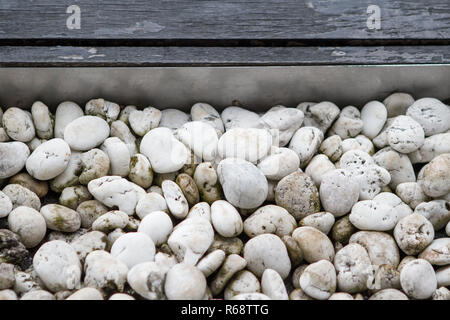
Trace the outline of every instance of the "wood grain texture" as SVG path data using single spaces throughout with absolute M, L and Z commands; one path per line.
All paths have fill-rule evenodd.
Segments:
M 97 1 L 87 0 L 24 0 L 18 1 L 0 0 L 0 39 L 186 39 L 323 39 L 450 39 L 450 7 L 449 0 L 364 0 L 360 1 L 348 0 L 250 0 L 246 1 L 238 0 L 177 0 L 133 0 L 127 1 L 101 0 Z M 66 26 L 67 13 L 66 8 L 74 3 L 81 8 L 81 30 L 69 30 Z M 369 15 L 366 11 L 369 5 L 378 5 L 381 9 L 381 30 L 369 30 L 365 24 Z
M 450 64 L 450 46 L 413 46 L 363 47 L 282 47 L 278 48 L 270 47 L 234 47 L 230 48 L 218 47 L 68 47 L 64 46 L 54 47 L 27 46 L 23 47 L 3 46 L 0 52 L 0 67 L 17 66 L 189 66 L 193 65 L 212 66 L 280 65 L 317 65 L 366 64 Z

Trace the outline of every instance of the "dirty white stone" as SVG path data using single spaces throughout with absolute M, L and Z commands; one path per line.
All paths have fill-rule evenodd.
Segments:
M 92 230 L 95 230 L 107 233 L 117 229 L 123 229 L 129 222 L 129 217 L 127 213 L 118 210 L 114 210 L 101 215 L 92 223 Z
M 100 117 L 110 123 L 114 121 L 118 118 L 120 111 L 120 106 L 113 102 L 107 101 L 101 98 L 97 99 L 93 99 L 88 101 L 85 106 L 85 111 L 86 115 L 90 115 Z
M 218 136 L 222 135 L 225 131 L 223 122 L 220 115 L 216 109 L 210 105 L 206 103 L 195 103 L 191 108 L 190 114 L 191 114 L 192 121 L 201 121 L 210 124 L 216 131 Z
M 297 108 L 303 111 L 305 117 L 303 123 L 304 127 L 314 127 L 319 128 L 323 133 L 329 128 L 340 113 L 340 109 L 333 103 L 328 101 L 324 101 L 312 105 L 304 104 L 298 105 Z
M 361 133 L 364 124 L 361 118 L 361 113 L 356 107 L 352 106 L 347 106 L 342 109 L 338 118 L 334 123 L 329 131 L 329 136 L 336 135 L 343 139 L 351 138 L 356 136 Z
M 259 124 L 260 116 L 254 112 L 238 107 L 231 106 L 226 108 L 222 111 L 221 116 L 222 120 L 227 131 L 233 128 L 257 128 Z
M 143 136 L 152 129 L 156 128 L 159 124 L 162 116 L 162 112 L 154 107 L 148 107 L 142 110 L 135 110 L 131 111 L 128 118 L 129 124 L 134 133 L 140 136 Z
M 437 99 L 431 98 L 424 98 L 417 100 L 410 106 L 407 108 L 406 115 L 412 118 L 420 124 L 423 128 L 426 136 L 431 136 L 437 134 L 442 133 L 446 131 L 450 128 L 450 107 L 446 105 Z
M 300 285 L 302 290 L 308 295 L 315 299 L 322 300 L 326 300 L 335 292 L 336 288 L 336 272 L 334 267 L 332 263 L 327 260 L 320 260 L 320 261 L 313 263 L 306 267 L 300 278 Z
M 377 136 L 383 127 L 386 121 L 387 117 L 387 111 L 385 106 L 381 102 L 377 101 L 370 101 L 364 105 L 361 111 L 361 118 L 363 122 L 363 126 L 362 133 L 367 137 L 371 139 Z
M 261 279 L 261 283 L 262 293 L 269 297 L 273 300 L 289 300 L 288 294 L 282 278 L 280 276 L 275 270 L 270 269 L 266 269 L 263 273 Z
M 3 115 L 2 119 L 2 123 L 3 127 L 8 135 L 12 140 L 23 142 L 28 142 L 32 140 L 35 136 L 35 128 L 32 119 L 31 114 L 19 108 L 15 107 L 11 107 L 6 110 Z
M 266 156 L 258 161 L 257 167 L 263 172 L 267 179 L 280 180 L 291 173 L 297 171 L 300 164 L 300 160 L 297 154 L 291 149 L 285 148 L 272 147 L 270 153 Z
M 413 104 L 415 100 L 410 94 L 402 92 L 395 92 L 390 95 L 384 99 L 383 103 L 387 109 L 388 117 L 394 117 L 400 115 L 404 115 L 409 107 Z
M 295 151 L 299 157 L 300 161 L 300 168 L 304 169 L 319 148 L 324 138 L 323 132 L 319 129 L 314 127 L 302 127 L 296 131 L 291 140 L 289 144 L 289 148 Z
M 325 234 L 328 234 L 333 226 L 335 222 L 335 218 L 334 215 L 329 212 L 319 212 L 307 216 L 299 221 L 299 226 L 308 226 L 313 227 L 319 230 Z
M 33 103 L 31 109 L 32 117 L 36 132 L 37 136 L 42 139 L 53 139 L 54 118 L 46 105 L 39 101 Z
M 410 262 L 404 266 L 400 274 L 400 280 L 401 286 L 404 292 L 410 297 L 416 299 L 426 299 L 430 297 L 434 292 L 437 288 L 437 281 L 435 273 L 433 268 L 429 262 L 425 260 L 421 259 L 417 259 Z
M 417 150 L 423 145 L 425 139 L 425 135 L 422 126 L 411 117 L 401 115 L 396 117 L 392 123 L 387 131 L 387 140 L 390 146 L 395 150 L 399 152 L 408 154 Z
M 45 236 L 47 230 L 45 221 L 39 212 L 32 208 L 23 206 L 20 206 L 9 213 L 8 220 L 8 228 L 12 231 L 19 235 L 21 241 L 27 248 L 31 248 L 36 246 L 42 241 Z
M 164 289 L 166 295 L 169 300 L 199 300 L 203 298 L 207 286 L 206 279 L 202 272 L 194 266 L 187 264 L 181 263 L 172 267 L 167 274 Z
M 84 279 L 84 284 L 89 287 L 107 291 L 116 291 L 123 292 L 127 277 L 128 269 L 127 265 L 122 262 L 109 253 L 103 250 L 97 250 L 88 254 L 85 260 L 84 269 L 85 276 Z

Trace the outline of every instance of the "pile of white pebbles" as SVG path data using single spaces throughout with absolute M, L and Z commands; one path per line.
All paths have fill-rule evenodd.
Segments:
M 189 113 L 174 109 L 123 107 L 103 99 L 90 100 L 83 109 L 74 102 L 61 102 L 53 115 L 43 102 L 35 102 L 29 111 L 14 106 L 0 111 L 0 299 L 108 299 L 112 300 L 151 299 L 277 299 L 310 300 L 450 299 L 450 107 L 435 98 L 414 99 L 407 93 L 394 93 L 381 102 L 372 100 L 360 108 L 348 106 L 341 109 L 331 102 L 304 102 L 295 107 L 275 106 L 261 114 L 236 106 L 227 107 L 220 113 L 208 103 L 194 104 Z

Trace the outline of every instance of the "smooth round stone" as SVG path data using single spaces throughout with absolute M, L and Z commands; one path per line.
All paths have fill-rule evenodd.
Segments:
M 12 184 L 18 184 L 34 192 L 40 198 L 42 198 L 46 196 L 48 192 L 48 183 L 45 181 L 40 181 L 33 178 L 27 173 L 19 173 L 10 178 L 9 183 Z
M 210 222 L 211 222 L 211 210 L 210 205 L 206 202 L 200 202 L 193 206 L 190 210 L 187 217 L 188 218 L 200 217 L 205 219 Z
M 55 138 L 64 138 L 64 133 L 66 126 L 74 120 L 83 116 L 84 116 L 84 111 L 78 106 L 80 105 L 70 101 L 66 101 L 59 104 L 57 108 L 55 113 L 55 117 L 54 134 Z
M 138 202 L 136 206 L 136 214 L 142 219 L 147 215 L 153 212 L 158 211 L 169 212 L 165 198 L 161 195 L 155 192 L 151 192 L 142 196 L 142 197 Z
M 363 122 L 362 134 L 371 139 L 378 135 L 385 123 L 387 118 L 387 111 L 385 106 L 381 102 L 375 101 L 371 101 L 364 105 L 361 111 L 361 118 Z
M 323 132 L 319 129 L 314 127 L 302 127 L 296 131 L 291 140 L 289 144 L 289 148 L 296 152 L 299 157 L 300 163 L 300 168 L 305 168 L 308 163 L 317 152 L 324 138 Z
M 131 111 L 128 118 L 129 124 L 132 129 L 134 133 L 140 136 L 144 136 L 150 130 L 155 128 L 159 125 L 162 115 L 161 111 L 153 107 L 148 107 L 142 110 L 137 110 Z
M 306 127 L 310 126 L 318 128 L 323 132 L 327 130 L 338 116 L 341 110 L 333 103 L 328 101 L 324 101 L 311 105 L 305 104 L 301 104 L 296 107 L 301 110 L 302 110 L 305 116 L 304 122 L 304 126 Z
M 392 206 L 396 211 L 397 213 L 397 222 L 401 219 L 413 213 L 412 209 L 402 201 L 399 197 L 394 194 L 390 192 L 382 192 L 375 196 L 373 200 L 380 203 Z
M 415 213 L 402 218 L 396 225 L 394 231 L 394 236 L 398 245 L 403 252 L 409 255 L 417 255 L 429 245 L 434 240 L 434 229 L 432 224 L 426 218 L 419 214 Z
M 211 218 L 212 224 L 217 233 L 225 237 L 233 237 L 237 236 L 242 233 L 243 229 L 243 224 L 242 219 L 238 211 L 231 204 L 223 200 L 219 200 L 214 202 L 211 206 Z
M 1 191 L 0 192 L 0 218 L 3 218 L 8 216 L 11 211 L 12 211 L 13 207 L 12 203 L 8 196 Z
M 312 158 L 305 170 L 305 173 L 311 177 L 318 188 L 321 183 L 323 178 L 327 173 L 336 169 L 335 165 L 330 161 L 326 155 L 322 154 L 318 154 Z
M 55 296 L 49 292 L 45 290 L 35 290 L 26 293 L 22 296 L 20 300 L 56 300 Z
M 3 115 L 2 120 L 3 127 L 10 138 L 16 141 L 24 142 L 28 142 L 32 140 L 35 136 L 35 128 L 33 123 L 32 118 L 29 113 L 19 108 L 15 107 L 11 107 L 6 110 Z
M 233 128 L 258 128 L 260 116 L 254 112 L 238 107 L 231 106 L 226 108 L 222 111 L 221 116 L 222 120 L 227 131 Z
M 191 218 L 183 221 L 176 226 L 167 241 L 167 243 L 179 262 L 195 265 L 210 247 L 214 240 L 214 230 L 210 223 L 206 219 L 200 218 Z
M 99 217 L 104 214 L 108 212 L 108 208 L 101 203 L 97 200 L 88 200 L 80 203 L 76 209 L 80 216 L 81 222 L 81 228 L 91 228 L 93 222 Z
M 423 128 L 426 136 L 431 136 L 437 134 L 442 133 L 446 131 L 450 128 L 450 108 L 439 100 L 432 98 L 423 98 L 415 101 L 407 110 L 406 115 L 409 116 L 419 123 Z
M 70 245 L 63 241 L 59 240 L 55 240 L 44 243 L 35 254 L 33 260 L 33 266 L 36 273 L 40 279 L 50 291 L 55 292 L 66 290 L 70 290 L 79 288 L 81 275 L 81 266 L 77 255 L 74 249 Z
M 84 261 L 87 255 L 92 252 L 96 250 L 105 250 L 107 243 L 107 236 L 103 232 L 97 231 L 91 231 L 82 235 L 75 239 L 70 243 L 77 253 L 78 257 L 79 257 L 80 261 Z
M 442 267 L 436 270 L 436 277 L 438 285 L 438 287 L 446 287 L 450 286 L 450 266 L 444 266 L 446 267 Z
M 395 192 L 398 196 L 404 203 L 408 205 L 414 210 L 420 203 L 428 201 L 429 197 L 423 192 L 420 186 L 417 182 L 407 182 L 397 185 Z
M 23 206 L 21 206 L 11 211 L 8 217 L 8 225 L 9 229 L 19 235 L 22 243 L 28 248 L 34 247 L 42 241 L 45 236 L 46 232 L 46 223 L 44 219 L 39 212 L 32 208 Z
M 113 207 L 117 206 L 119 210 L 131 215 L 135 212 L 135 208 L 140 199 L 145 196 L 146 193 L 144 189 L 133 183 L 125 179 L 118 176 L 107 176 L 96 179 L 89 182 L 88 187 L 89 192 L 99 201 L 109 207 Z
M 270 153 L 259 161 L 257 166 L 263 173 L 267 179 L 279 180 L 292 173 L 298 170 L 300 162 L 298 155 L 291 149 L 285 148 L 272 147 Z
M 363 127 L 363 122 L 361 118 L 360 110 L 353 106 L 347 106 L 342 109 L 340 114 L 338 118 L 334 123 L 329 131 L 329 136 L 338 135 L 341 139 L 345 139 L 354 137 L 358 135 L 362 131 Z
M 222 250 L 218 249 L 209 253 L 198 262 L 196 266 L 205 276 L 206 277 L 210 276 L 212 274 L 220 268 L 226 257 L 225 252 Z
M 97 99 L 93 99 L 87 102 L 85 106 L 85 111 L 86 115 L 90 115 L 99 117 L 106 120 L 109 124 L 113 121 L 117 120 L 120 112 L 120 106 L 113 102 L 107 101 L 101 98 Z
M 276 132 L 276 141 L 275 145 L 282 147 L 288 144 L 296 130 L 299 129 L 303 122 L 304 116 L 303 112 L 301 110 L 294 108 L 287 108 L 283 106 L 279 105 L 273 107 L 266 112 L 259 120 L 259 126 Z
M 151 129 L 142 139 L 140 146 L 140 152 L 148 158 L 154 171 L 158 173 L 168 173 L 178 171 L 189 161 L 190 155 L 189 151 L 184 144 L 176 139 L 169 128 L 160 128 Z
M 197 268 L 187 264 L 181 263 L 172 267 L 167 274 L 164 287 L 165 294 L 169 300 L 198 300 L 202 299 L 205 293 L 207 282 L 206 284 L 206 279 L 202 272 Z
M 271 233 L 275 234 L 280 237 L 291 234 L 292 232 L 297 226 L 295 218 L 285 209 L 279 206 L 273 205 L 267 205 L 258 209 L 244 221 L 244 232 L 250 237 L 254 237 L 260 235 L 260 234 Z
M 151 300 L 161 300 L 165 299 L 164 290 L 164 282 L 166 274 L 166 271 L 162 268 L 155 262 L 144 262 L 136 265 L 129 270 L 127 277 L 127 281 L 133 289 L 141 296 L 146 299 Z
M 36 210 L 40 210 L 41 204 L 39 197 L 35 193 L 28 189 L 18 184 L 9 184 L 3 188 L 3 192 L 10 200 L 14 209 L 20 206 L 30 207 Z
M 439 155 L 446 153 L 450 153 L 450 132 L 438 134 L 425 138 L 423 144 L 420 148 L 413 152 L 408 155 L 412 163 L 425 163 L 430 161 Z
M 431 197 L 438 197 L 446 195 L 450 192 L 450 153 L 446 153 L 438 156 L 428 163 L 424 169 L 422 179 L 417 179 L 422 189 L 425 194 Z
M 396 210 L 391 205 L 387 205 L 373 200 L 365 200 L 357 203 L 353 206 L 349 217 L 352 224 L 361 230 L 380 231 L 385 231 L 393 229 L 398 220 L 398 215 Z
M 439 230 L 445 227 L 450 220 L 450 205 L 448 201 L 444 200 L 435 200 L 428 202 L 423 202 L 417 206 L 414 212 L 423 216 L 430 221 L 433 226 L 435 230 Z
M 323 208 L 327 211 L 331 213 L 336 217 L 342 216 L 350 212 L 354 204 L 358 201 L 360 192 L 358 183 L 355 180 L 350 172 L 344 169 L 335 169 L 324 174 L 320 186 L 320 198 Z
M 409 153 L 413 152 L 417 150 L 423 145 L 425 138 L 424 130 L 421 125 L 412 118 L 407 116 L 397 116 L 387 132 L 387 137 L 389 145 L 395 150 L 402 153 Z
M 191 108 L 191 117 L 193 121 L 201 121 L 209 124 L 216 130 L 218 135 L 224 134 L 224 125 L 220 116 L 220 115 L 216 109 L 210 105 L 206 103 L 195 103 Z
M 24 167 L 28 157 L 30 153 L 30 151 L 26 144 L 19 142 L 7 142 L 3 143 L 0 143 L 0 179 L 3 179 L 11 177 L 18 173 Z
M 341 292 L 337 292 L 339 293 L 334 293 L 327 299 L 330 300 L 354 300 L 353 296 L 347 293 Z
M 280 276 L 275 270 L 270 269 L 266 269 L 263 273 L 261 279 L 261 283 L 262 293 L 269 297 L 273 300 L 289 300 L 288 294 L 282 278 Z
M 59 138 L 54 138 L 42 144 L 34 150 L 34 151 L 29 157 L 26 162 L 26 169 L 31 176 L 39 180 L 50 180 L 61 174 L 68 166 L 71 153 L 69 145 L 63 140 Z
M 311 264 L 305 269 L 300 277 L 300 284 L 301 288 L 306 294 L 315 299 L 322 300 L 326 300 L 335 292 L 336 288 L 336 272 L 334 267 L 332 263 L 326 260 L 321 260 Z
M 418 257 L 426 260 L 432 264 L 441 266 L 445 265 L 450 264 L 450 238 L 443 238 L 435 239 L 426 249 L 422 251 Z
M 272 145 L 272 136 L 269 130 L 253 128 L 233 128 L 226 131 L 220 138 L 217 145 L 217 154 L 221 159 L 230 158 L 237 158 L 246 160 L 250 162 L 255 163 L 268 154 Z
M 118 238 L 114 243 L 111 248 L 111 254 L 119 260 L 126 264 L 129 269 L 136 265 L 140 263 L 154 261 L 155 251 L 155 245 L 153 241 L 150 237 L 145 234 L 141 232 L 130 232 Z
M 93 180 L 107 175 L 110 170 L 110 160 L 107 154 L 103 151 L 95 148 L 81 154 L 80 157 L 80 166 L 76 173 L 80 176 L 72 181 L 78 180 L 82 184 L 86 185 Z
M 65 232 L 75 232 L 80 228 L 81 224 L 81 220 L 79 214 L 75 211 L 69 208 L 56 204 L 49 204 L 42 207 L 40 212 L 44 218 L 48 228 L 52 230 L 60 231 Z
M 53 139 L 53 131 L 54 121 L 53 116 L 46 105 L 39 101 L 33 103 L 31 109 L 31 113 L 37 136 L 42 139 Z
M 193 121 L 191 122 L 187 122 L 176 131 L 176 137 L 188 147 L 196 156 L 205 161 L 210 161 L 214 160 L 216 156 L 217 146 L 219 141 L 216 130 L 210 124 L 200 121 Z
M 387 110 L 388 116 L 388 117 L 392 117 L 405 114 L 409 106 L 411 106 L 414 102 L 414 98 L 409 94 L 407 93 L 397 92 L 387 96 L 383 102 Z
M 332 261 L 335 253 L 333 245 L 328 237 L 324 233 L 317 229 L 312 227 L 307 226 L 305 227 L 299 227 L 293 231 L 292 236 L 297 242 L 301 249 L 303 253 L 304 259 L 310 263 L 313 263 L 323 259 L 327 260 Z
M 254 301 L 263 300 L 272 300 L 268 296 L 261 293 L 255 292 L 251 293 L 244 293 L 238 294 L 232 297 L 230 300 L 256 300 Z
M 166 242 L 173 229 L 173 225 L 172 221 L 167 213 L 162 211 L 153 211 L 145 216 L 140 223 L 137 231 L 145 234 L 152 239 L 155 245 L 158 246 Z
M 251 163 L 242 159 L 232 158 L 221 160 L 217 169 L 219 180 L 222 186 L 225 197 L 231 204 L 239 208 L 246 209 L 258 208 L 266 199 L 268 191 L 268 185 L 267 180 L 263 173 L 255 166 Z
M 356 243 L 364 247 L 369 255 L 371 261 L 373 265 L 377 266 L 385 264 L 390 265 L 397 267 L 399 263 L 400 259 L 399 251 L 396 243 L 393 237 L 388 234 L 383 232 L 369 231 L 360 231 L 354 234 L 349 238 L 349 243 Z
M 185 218 L 188 213 L 189 209 L 189 205 L 182 191 L 178 185 L 174 182 L 169 180 L 164 180 L 161 187 L 162 187 L 163 194 L 167 204 L 168 209 L 173 216 L 180 219 Z
M 134 297 L 127 294 L 121 293 L 116 293 L 112 295 L 111 295 L 108 300 L 137 300 Z
M 337 286 L 340 291 L 351 293 L 366 291 L 369 278 L 372 274 L 372 263 L 366 250 L 360 245 L 356 243 L 350 243 L 335 253 L 334 263 L 337 273 Z
M 341 156 L 343 152 L 342 144 L 342 140 L 340 136 L 338 135 L 332 135 L 324 140 L 320 146 L 319 148 L 320 152 L 327 156 L 332 162 L 334 162 L 338 161 Z
M 170 128 L 168 129 L 174 130 L 179 128 L 184 124 L 189 121 L 190 121 L 190 119 L 189 115 L 182 111 L 177 109 L 165 109 L 161 111 L 161 117 L 159 125 L 159 127 Z
M 98 289 L 87 287 L 78 290 L 65 299 L 68 300 L 103 300 L 103 295 Z
M 123 292 L 127 278 L 128 268 L 125 264 L 106 251 L 101 250 L 97 250 L 88 254 L 85 260 L 84 269 L 85 274 L 84 283 L 87 286 L 103 290 L 107 292 L 112 292 L 116 291 Z
M 64 131 L 64 139 L 70 146 L 73 149 L 81 151 L 86 151 L 96 147 L 103 143 L 105 139 L 109 136 L 110 132 L 110 128 L 107 122 L 99 117 L 95 116 L 83 116 L 74 120 L 67 125 Z
M 129 221 L 129 216 L 124 212 L 115 210 L 106 213 L 98 217 L 92 224 L 92 230 L 95 230 L 103 232 L 108 233 L 116 229 L 123 229 L 128 225 Z
M 243 254 L 244 258 L 247 262 L 247 268 L 257 276 L 261 277 L 264 271 L 269 268 L 274 270 L 279 273 L 282 279 L 286 279 L 291 269 L 291 264 L 286 247 L 278 236 L 271 234 L 262 234 L 248 240 L 244 247 L 244 252 Z
M 296 220 L 303 218 L 308 215 L 320 211 L 319 193 L 312 179 L 306 174 L 297 171 L 288 175 L 279 181 L 275 189 L 275 201 L 277 205 L 285 208 Z
M 430 297 L 434 292 L 437 288 L 437 281 L 434 269 L 428 261 L 421 259 L 417 259 L 410 262 L 404 266 L 400 274 L 400 280 L 401 286 L 404 292 L 410 297 L 416 299 L 426 299 Z
M 370 300 L 409 300 L 407 296 L 401 291 L 396 289 L 392 289 L 390 288 L 388 289 L 384 289 L 377 292 L 372 295 L 369 299 Z
M 308 226 L 313 227 L 319 230 L 325 234 L 328 234 L 333 226 L 335 222 L 335 218 L 334 215 L 329 212 L 318 212 L 305 217 L 299 222 L 299 226 Z
M 118 120 L 111 123 L 110 132 L 110 136 L 113 137 L 117 137 L 125 143 L 129 151 L 130 155 L 134 155 L 137 151 L 136 141 L 136 137 L 133 134 L 130 129 L 125 122 Z
M 416 180 L 414 169 L 410 160 L 407 155 L 399 153 L 390 147 L 387 147 L 380 150 L 372 156 L 376 164 L 382 167 L 388 171 L 390 176 L 389 186 L 394 190 L 400 183 L 409 182 L 415 182 Z
M 261 287 L 260 283 L 258 279 L 254 274 L 247 270 L 242 270 L 235 274 L 235 275 L 230 281 L 225 289 L 224 294 L 224 300 L 230 300 L 235 296 L 241 294 L 245 294 L 258 293 L 261 291 Z
M 129 179 L 136 184 L 145 189 L 150 187 L 153 181 L 153 171 L 150 163 L 148 159 L 144 155 L 140 154 L 134 154 L 130 159 L 130 168 Z
M 111 137 L 106 139 L 100 149 L 107 154 L 110 161 L 110 171 L 111 175 L 115 175 L 125 177 L 130 173 L 130 154 L 128 149 L 126 145 L 123 141 L 116 137 Z

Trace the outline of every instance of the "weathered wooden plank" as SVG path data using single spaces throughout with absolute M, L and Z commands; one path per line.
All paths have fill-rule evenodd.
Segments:
M 19 1 L 1 0 L 0 5 L 0 39 L 450 39 L 450 5 L 448 0 L 429 0 L 425 1 L 409 0 L 303 0 L 264 0 L 204 0 L 200 1 L 184 0 L 135 0 L 125 1 L 101 0 L 97 1 L 85 0 L 23 0 Z M 80 29 L 68 29 L 66 23 L 69 15 L 65 10 L 71 5 L 77 5 L 80 9 Z M 380 30 L 369 29 L 366 22 L 372 13 L 367 13 L 368 5 L 377 5 L 380 9 Z
M 0 48 L 0 66 L 143 66 L 178 66 L 201 65 L 227 66 L 252 65 L 313 65 L 368 64 L 450 64 L 450 46 L 417 46 L 355 47 L 68 47 L 64 46 L 50 47 L 31 46 L 19 47 L 5 46 Z

